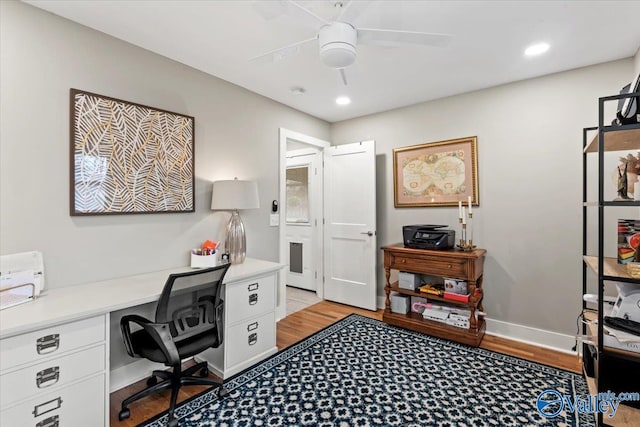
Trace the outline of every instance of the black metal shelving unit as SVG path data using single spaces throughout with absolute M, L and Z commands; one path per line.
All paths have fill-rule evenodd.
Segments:
M 599 98 L 599 118 L 598 127 L 583 128 L 583 287 L 583 294 L 587 293 L 588 275 L 596 273 L 598 301 L 597 308 L 597 332 L 592 329 L 588 335 L 597 334 L 597 351 L 594 359 L 595 387 L 590 387 L 590 394 L 605 392 L 610 390 L 617 393 L 624 392 L 639 392 L 640 379 L 620 378 L 620 366 L 629 367 L 629 374 L 640 377 L 640 353 L 622 350 L 604 345 L 604 301 L 605 287 L 616 282 L 632 283 L 640 286 L 640 279 L 634 279 L 627 274 L 625 268 L 617 263 L 617 259 L 604 257 L 605 219 L 605 209 L 613 209 L 624 207 L 639 207 L 634 217 L 640 220 L 640 200 L 625 201 L 605 200 L 604 190 L 605 170 L 604 152 L 627 151 L 640 151 L 640 124 L 618 125 L 620 126 L 605 124 L 605 104 L 640 95 L 640 92 Z M 588 162 L 587 156 L 591 154 L 598 156 L 598 190 L 597 203 L 590 203 L 588 199 Z M 593 208 L 597 208 L 597 255 L 591 256 L 587 253 L 589 233 L 587 219 Z M 599 413 L 597 417 L 598 425 L 604 425 L 603 414 Z M 587 325 L 583 324 L 582 332 L 586 335 L 588 331 Z M 588 138 L 594 132 L 598 132 L 594 138 Z M 635 382 L 635 389 L 627 385 Z M 583 300 L 583 312 L 587 305 Z M 640 409 L 637 410 L 640 418 Z

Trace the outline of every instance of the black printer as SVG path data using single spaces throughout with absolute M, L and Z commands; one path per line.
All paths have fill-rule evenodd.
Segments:
M 424 224 L 422 225 L 411 225 L 403 226 L 403 240 L 404 246 L 408 248 L 440 250 L 448 249 L 454 247 L 455 243 L 455 230 L 439 230 L 447 225 L 440 225 Z

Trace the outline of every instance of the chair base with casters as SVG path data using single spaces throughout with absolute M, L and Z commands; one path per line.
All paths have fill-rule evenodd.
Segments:
M 223 318 L 224 302 L 221 298 L 222 281 L 230 264 L 224 264 L 211 268 L 170 275 L 164 287 L 156 309 L 155 322 L 135 314 L 122 316 L 120 323 L 125 346 L 128 355 L 164 364 L 172 371 L 155 370 L 147 381 L 147 388 L 123 400 L 119 417 L 121 421 L 130 416 L 129 405 L 133 402 L 160 391 L 171 389 L 171 394 L 168 412 L 168 426 L 173 427 L 177 426 L 178 422 L 174 415 L 179 389 L 185 385 L 201 385 L 218 386 L 218 396 L 222 399 L 227 393 L 222 382 L 208 378 L 209 370 L 206 362 L 202 362 L 183 370 L 182 361 L 193 357 L 209 348 L 218 348 L 223 343 Z
M 208 378 L 209 370 L 206 362 L 200 362 L 184 370 L 174 368 L 173 372 L 161 370 L 154 370 L 152 374 L 147 380 L 147 388 L 144 389 L 122 401 L 122 405 L 118 417 L 120 421 L 127 419 L 130 415 L 129 405 L 135 401 L 170 388 L 172 393 L 170 402 L 169 427 L 177 426 L 177 420 L 172 416 L 177 402 L 177 397 L 180 387 L 184 385 L 202 385 L 219 386 L 217 393 L 219 398 L 225 397 L 228 393 L 224 386 L 223 382 Z M 199 377 L 193 375 L 199 371 Z M 159 383 L 158 379 L 162 380 Z

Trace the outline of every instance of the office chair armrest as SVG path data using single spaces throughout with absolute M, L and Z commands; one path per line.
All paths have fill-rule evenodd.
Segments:
M 137 357 L 131 342 L 131 338 L 130 323 L 134 323 L 141 327 L 153 340 L 163 353 L 168 363 L 174 365 L 181 362 L 179 354 L 172 337 L 168 324 L 160 323 L 154 323 L 144 317 L 137 315 L 128 315 L 121 318 L 120 323 L 127 353 L 133 357 Z
M 126 315 L 121 318 L 120 323 L 121 332 L 123 337 L 124 342 L 127 353 L 132 357 L 137 357 L 132 345 L 131 340 L 131 333 L 130 322 L 134 322 L 142 327 L 143 324 L 150 323 L 148 319 L 138 315 Z
M 218 341 L 218 345 L 222 344 L 224 339 L 223 333 L 224 327 L 223 322 L 224 324 L 224 301 L 220 300 L 218 304 L 216 305 L 215 310 L 215 316 L 216 326 Z

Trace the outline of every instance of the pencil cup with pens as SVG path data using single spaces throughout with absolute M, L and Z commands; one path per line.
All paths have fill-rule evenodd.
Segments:
M 192 249 L 190 257 L 191 257 L 191 268 L 207 268 L 216 266 L 220 262 L 219 253 L 216 249 L 218 243 L 207 240 L 202 244 L 200 248 Z

